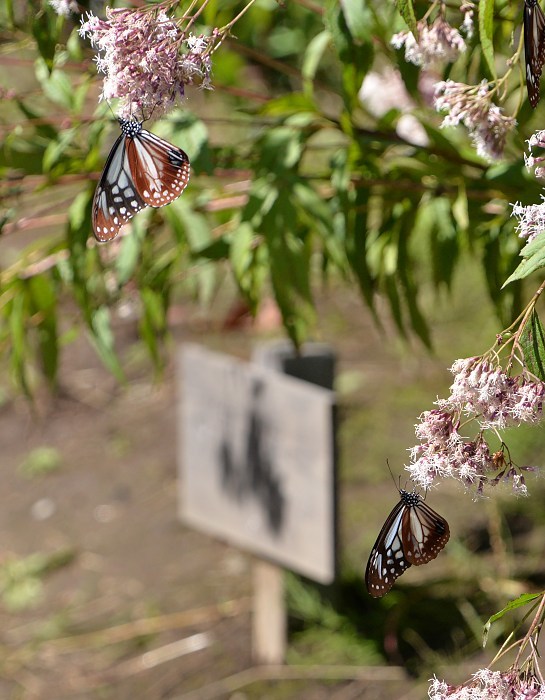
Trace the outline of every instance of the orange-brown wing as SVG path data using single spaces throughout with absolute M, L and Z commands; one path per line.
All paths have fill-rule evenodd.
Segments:
M 149 206 L 156 207 L 166 206 L 181 195 L 188 184 L 190 173 L 190 165 L 188 156 L 184 151 L 146 130 L 142 129 L 134 138 L 127 139 L 127 152 L 130 171 L 138 194 L 144 203 Z
M 448 522 L 422 501 L 415 506 L 408 508 L 404 514 L 402 525 L 402 538 L 404 554 L 408 562 L 416 566 L 424 564 L 434 559 L 445 546 L 449 539 L 450 535 Z

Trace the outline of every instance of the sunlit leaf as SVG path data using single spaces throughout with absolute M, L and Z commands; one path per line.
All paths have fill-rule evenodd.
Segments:
M 541 380 L 545 382 L 545 330 L 536 311 L 534 310 L 520 337 L 520 343 L 522 347 L 524 355 L 524 360 L 528 370 Z
M 494 0 L 479 0 L 479 36 L 482 51 L 492 78 L 496 79 L 496 71 L 494 55 L 493 37 L 494 33 Z
M 493 615 L 489 618 L 484 627 L 483 638 L 483 647 L 485 646 L 487 641 L 489 632 L 492 624 L 496 621 L 502 618 L 505 614 L 523 606 L 529 605 L 538 599 L 542 599 L 543 593 L 525 593 L 508 603 L 504 608 Z
M 328 31 L 324 31 L 314 37 L 309 43 L 305 52 L 302 67 L 302 74 L 305 84 L 305 94 L 313 95 L 313 82 L 319 65 L 323 55 L 330 43 L 331 39 L 330 35 Z
M 407 25 L 409 29 L 412 33 L 417 40 L 418 38 L 418 32 L 417 23 L 414 11 L 414 8 L 412 0 L 397 0 L 397 5 L 400 13 Z
M 521 250 L 520 254 L 524 259 L 509 278 L 505 282 L 502 287 L 504 287 L 513 281 L 523 279 L 541 268 L 545 267 L 545 235 L 540 235 L 529 243 Z

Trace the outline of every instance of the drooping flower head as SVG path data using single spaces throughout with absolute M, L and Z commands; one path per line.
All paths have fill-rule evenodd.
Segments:
M 405 46 L 405 60 L 421 67 L 427 67 L 438 62 L 454 62 L 462 52 L 466 51 L 466 44 L 460 33 L 439 15 L 430 26 L 424 19 L 418 23 L 418 41 L 410 31 L 400 32 L 392 37 L 391 44 L 397 49 Z
M 538 204 L 533 204 L 524 206 L 518 202 L 512 205 L 512 215 L 519 220 L 516 229 L 520 237 L 525 239 L 530 242 L 545 230 L 545 197 L 541 195 L 542 202 Z M 541 155 L 534 155 L 533 148 L 545 148 L 545 130 L 538 130 L 532 135 L 528 141 L 529 152 L 524 157 L 526 166 L 529 170 L 533 170 L 533 174 L 538 178 L 545 178 L 545 168 L 542 164 L 545 160 L 545 156 Z
M 463 124 L 467 129 L 478 154 L 487 160 L 494 161 L 502 158 L 507 136 L 516 125 L 516 120 L 503 114 L 501 108 L 492 103 L 488 84 L 486 80 L 478 86 L 468 85 L 449 80 L 437 83 L 435 90 L 435 106 L 437 111 L 446 113 L 441 128 Z
M 106 100 L 120 98 L 118 116 L 126 119 L 136 115 L 146 118 L 163 113 L 184 95 L 186 85 L 200 84 L 205 87 L 210 87 L 211 60 L 210 55 L 217 38 L 214 31 L 211 36 L 194 36 L 183 29 L 178 22 L 173 21 L 163 9 L 128 10 L 106 8 L 106 21 L 88 13 L 79 30 L 81 37 L 88 36 L 93 47 L 97 49 L 96 61 L 98 70 L 105 74 L 102 92 L 100 98 Z
M 437 478 L 455 478 L 467 486 L 476 485 L 479 493 L 485 483 L 493 485 L 501 481 L 510 483 L 515 494 L 526 495 L 526 486 L 519 468 L 515 467 L 505 456 L 503 447 L 493 454 L 484 435 L 486 430 L 498 431 L 508 427 L 537 422 L 543 419 L 543 403 L 545 399 L 545 383 L 536 379 L 525 371 L 514 377 L 508 375 L 500 365 L 492 365 L 490 361 L 479 357 L 472 357 L 458 360 L 450 368 L 455 377 L 448 398 L 436 400 L 438 408 L 423 413 L 415 427 L 415 434 L 420 443 L 410 449 L 410 463 L 406 468 L 415 482 L 426 489 L 431 487 Z M 467 423 L 474 422 L 477 434 L 473 439 L 460 433 L 462 422 Z
M 75 0 L 48 0 L 48 3 L 52 8 L 59 16 L 63 16 L 68 17 L 73 13 L 80 13 L 80 10 L 78 4 Z

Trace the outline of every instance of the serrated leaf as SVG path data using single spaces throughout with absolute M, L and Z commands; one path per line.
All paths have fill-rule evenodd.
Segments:
M 545 267 L 545 236 L 540 235 L 529 243 L 521 250 L 520 254 L 524 259 L 518 266 L 509 278 L 502 284 L 502 289 L 511 282 L 523 279 L 539 269 Z
M 398 8 L 400 13 L 402 17 L 406 23 L 409 29 L 418 41 L 418 32 L 417 23 L 416 19 L 412 0 L 398 0 Z
M 494 30 L 494 0 L 479 0 L 479 35 L 482 52 L 491 74 L 492 78 L 496 79 L 496 71 L 494 59 L 493 34 Z
M 506 613 L 523 606 L 527 605 L 533 601 L 542 597 L 544 593 L 531 593 L 529 594 L 523 594 L 516 599 L 509 602 L 504 608 L 493 615 L 489 618 L 485 625 L 483 633 L 483 647 L 485 646 L 492 623 L 503 617 Z
M 534 310 L 521 335 L 520 342 L 523 350 L 525 363 L 528 370 L 541 380 L 545 382 L 545 330 L 538 315 Z

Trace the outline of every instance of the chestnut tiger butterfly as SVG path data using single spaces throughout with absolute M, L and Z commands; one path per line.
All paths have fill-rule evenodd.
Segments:
M 425 503 L 420 495 L 414 491 L 410 492 L 399 488 L 400 500 L 390 513 L 380 532 L 371 552 L 366 568 L 365 581 L 369 594 L 374 597 L 381 597 L 388 593 L 396 579 L 413 564 L 417 567 L 434 559 L 445 546 L 449 539 L 450 533 L 447 521 L 439 515 Z
M 111 150 L 95 192 L 92 207 L 92 222 L 94 234 L 98 241 L 105 242 L 114 239 L 123 225 L 144 207 L 161 207 L 170 203 L 182 194 L 189 181 L 190 171 L 189 159 L 184 151 L 144 129 L 141 122 L 131 119 L 120 119 L 121 133 Z
M 526 82 L 529 101 L 533 108 L 537 107 L 540 97 L 540 80 L 545 59 L 545 15 L 537 1 L 539 0 L 525 0 L 524 11 L 524 36 L 525 56 Z

